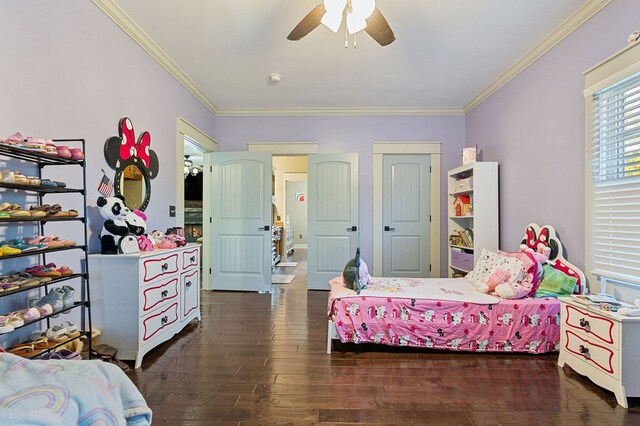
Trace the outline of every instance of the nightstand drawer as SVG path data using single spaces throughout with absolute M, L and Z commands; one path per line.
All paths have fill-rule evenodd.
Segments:
M 619 349 L 620 345 L 619 338 L 620 334 L 619 329 L 620 324 L 612 319 L 593 313 L 589 313 L 586 309 L 582 309 L 568 304 L 563 304 L 565 311 L 563 317 L 563 325 L 579 334 L 584 333 L 585 337 L 604 344 L 613 349 Z
M 571 330 L 563 329 L 563 345 L 562 349 L 574 357 L 579 359 L 612 377 L 617 380 L 620 380 L 619 355 L 617 350 L 612 349 L 609 345 L 603 344 L 593 339 L 586 339 Z

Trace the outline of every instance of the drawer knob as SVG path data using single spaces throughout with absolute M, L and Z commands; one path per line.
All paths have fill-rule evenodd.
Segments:
M 580 345 L 579 348 L 579 352 L 585 356 L 587 358 L 591 357 L 590 356 L 589 352 L 589 348 L 586 347 L 582 345 Z
M 588 328 L 589 326 L 589 321 L 584 319 L 585 318 L 581 318 L 579 321 L 580 326 L 584 328 Z
M 161 322 L 162 324 L 166 324 L 168 321 L 168 316 L 165 315 L 165 316 L 161 318 Z
M 190 258 L 190 262 L 193 263 L 195 263 L 195 256 L 191 256 Z
M 190 281 L 188 281 L 185 283 L 186 287 L 190 287 L 192 284 L 192 282 Z
M 162 264 L 162 271 L 167 271 L 168 269 L 168 265 L 169 267 L 168 263 L 164 262 L 166 263 Z
M 167 297 L 168 295 L 168 290 L 165 290 L 161 292 L 161 296 L 163 299 Z

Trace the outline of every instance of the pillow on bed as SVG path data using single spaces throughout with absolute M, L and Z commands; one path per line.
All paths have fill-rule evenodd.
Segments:
M 557 297 L 572 294 L 577 283 L 577 279 L 568 275 L 561 271 L 547 264 L 543 265 L 544 273 L 539 286 L 535 294 L 536 298 L 545 297 Z
M 498 254 L 483 248 L 480 256 L 473 269 L 464 277 L 476 288 L 478 288 L 486 282 L 488 278 L 496 269 L 496 265 L 501 257 Z

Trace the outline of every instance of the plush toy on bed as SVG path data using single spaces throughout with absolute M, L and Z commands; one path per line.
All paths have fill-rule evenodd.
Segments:
M 534 292 L 540 277 L 534 277 L 532 273 L 526 273 L 522 279 L 513 281 L 508 279 L 495 286 L 494 290 L 495 294 L 504 299 L 519 299 L 527 296 Z M 539 264 L 545 264 L 548 260 L 551 249 L 547 246 L 539 244 L 536 251 L 523 244 L 520 248 L 521 252 L 527 254 L 531 257 Z M 541 269 L 536 264 L 535 273 Z
M 360 248 L 358 247 L 354 258 L 348 261 L 344 268 L 342 275 L 343 281 L 346 287 L 356 291 L 357 295 L 361 293 L 359 292 L 366 287 L 370 281 L 367 265 L 360 257 Z

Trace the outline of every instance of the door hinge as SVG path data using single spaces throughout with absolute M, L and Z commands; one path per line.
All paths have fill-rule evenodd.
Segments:
M 430 223 L 432 221 L 432 217 L 430 214 L 429 221 Z
M 209 268 L 209 274 L 212 274 L 212 270 L 213 269 Z
M 430 165 L 429 172 L 431 173 L 432 172 L 432 168 Z
M 212 166 L 210 166 L 210 172 L 212 172 Z
M 212 223 L 212 219 L 211 216 L 209 222 Z
M 431 263 L 429 266 L 429 270 L 431 273 L 432 270 Z

